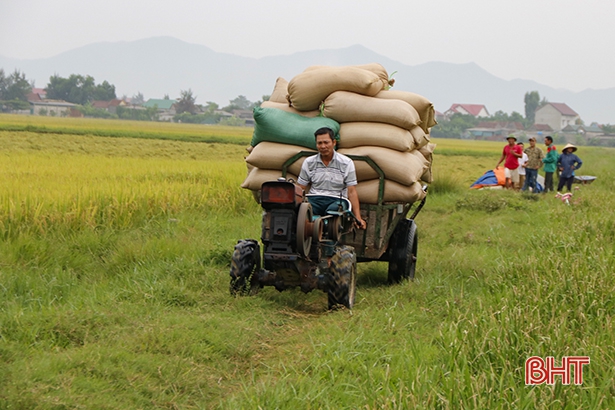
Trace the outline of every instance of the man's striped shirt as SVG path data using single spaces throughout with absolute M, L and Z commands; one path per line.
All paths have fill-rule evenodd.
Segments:
M 298 181 L 300 185 L 306 186 L 311 183 L 309 194 L 314 195 L 339 196 L 341 191 L 343 198 L 348 198 L 347 187 L 357 185 L 357 181 L 355 167 L 353 161 L 344 155 L 334 151 L 332 160 L 327 167 L 322 161 L 320 153 L 316 155 L 306 158 L 302 166 Z

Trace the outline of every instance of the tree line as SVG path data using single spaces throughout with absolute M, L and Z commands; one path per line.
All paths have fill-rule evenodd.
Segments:
M 57 74 L 51 76 L 45 90 L 48 99 L 65 101 L 78 105 L 77 109 L 86 116 L 93 117 L 152 121 L 158 119 L 158 111 L 156 107 L 134 109 L 134 105 L 142 105 L 145 101 L 143 94 L 139 91 L 131 99 L 132 106 L 117 106 L 115 114 L 92 106 L 92 101 L 109 101 L 117 98 L 116 89 L 114 85 L 105 80 L 98 85 L 91 75 L 72 74 L 65 79 Z M 191 89 L 180 91 L 180 97 L 175 99 L 176 114 L 173 119 L 177 122 L 192 123 L 221 123 L 231 125 L 243 125 L 244 121 L 236 117 L 224 117 L 218 112 L 223 111 L 231 113 L 236 110 L 251 110 L 269 99 L 270 95 L 263 95 L 261 100 L 253 102 L 241 95 L 230 101 L 228 105 L 221 107 L 215 102 L 208 101 L 204 104 L 197 104 L 196 97 Z M 458 138 L 469 128 L 476 127 L 480 121 L 519 122 L 526 128 L 534 123 L 536 110 L 549 101 L 545 98 L 541 98 L 538 91 L 526 92 L 524 97 L 525 117 L 516 111 L 509 114 L 499 110 L 490 117 L 478 119 L 470 115 L 454 114 L 450 119 L 435 126 L 430 133 L 435 137 Z M 4 111 L 29 109 L 27 97 L 35 83 L 27 79 L 25 74 L 17 69 L 9 75 L 0 67 L 0 109 Z M 615 133 L 615 125 L 605 124 L 602 129 L 607 133 Z M 165 94 L 164 99 L 170 100 L 169 96 Z M 125 94 L 121 99 L 128 100 Z
M 51 76 L 45 88 L 46 98 L 52 100 L 60 100 L 72 103 L 77 105 L 76 109 L 86 116 L 104 118 L 113 118 L 137 120 L 158 120 L 158 111 L 156 107 L 136 107 L 146 102 L 142 93 L 138 92 L 131 99 L 131 106 L 117 106 L 115 114 L 93 106 L 92 101 L 108 101 L 117 99 L 116 87 L 107 81 L 97 84 L 92 76 L 88 75 L 72 74 L 66 78 L 56 75 Z M 235 110 L 249 110 L 260 105 L 262 101 L 253 102 L 241 95 L 230 101 L 228 105 L 221 108 L 217 103 L 209 101 L 202 105 L 196 103 L 196 98 L 191 89 L 180 91 L 180 97 L 175 99 L 176 115 L 173 121 L 192 123 L 225 123 L 231 125 L 243 125 L 244 121 L 238 118 L 222 116 L 218 111 L 225 111 L 231 113 Z M 9 75 L 5 74 L 4 70 L 0 68 L 0 107 L 6 110 L 24 110 L 29 109 L 27 97 L 34 86 L 34 82 L 27 79 L 25 74 L 17 69 Z M 263 100 L 267 100 L 270 96 L 262 96 Z M 128 100 L 127 96 L 123 95 L 122 100 Z M 171 99 L 166 94 L 163 99 Z

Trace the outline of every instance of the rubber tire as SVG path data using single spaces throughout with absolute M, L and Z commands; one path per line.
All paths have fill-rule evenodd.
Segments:
M 242 296 L 254 294 L 258 291 L 260 287 L 257 281 L 254 280 L 254 275 L 260 268 L 260 247 L 258 241 L 250 239 L 245 240 L 240 240 L 235 246 L 231 260 L 230 275 L 231 276 L 229 289 L 232 296 L 240 295 Z
M 328 307 L 330 310 L 343 306 L 348 309 L 352 309 L 354 304 L 356 291 L 356 255 L 353 247 L 349 246 L 340 246 L 332 257 L 330 266 L 331 278 L 328 294 Z
M 394 233 L 390 243 L 390 251 L 388 271 L 388 281 L 392 284 L 396 284 L 408 279 L 414 279 L 417 259 L 418 255 L 418 247 L 417 224 L 412 220 L 406 220 L 400 222 Z

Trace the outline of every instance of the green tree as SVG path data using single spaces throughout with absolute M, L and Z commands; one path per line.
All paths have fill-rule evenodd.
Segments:
M 158 111 L 156 107 L 152 107 L 141 109 L 142 108 L 136 109 L 132 107 L 118 106 L 116 112 L 118 118 L 122 119 L 144 121 L 158 121 Z
M 93 107 L 91 103 L 88 103 L 84 105 L 77 108 L 85 117 L 98 118 L 117 118 L 117 116 L 107 111 L 108 110 Z
M 93 93 L 93 100 L 109 101 L 117 98 L 115 90 L 115 86 L 109 83 L 105 80 L 103 83 L 96 86 Z
M 535 119 L 535 110 L 539 107 L 540 101 L 540 96 L 537 90 L 530 92 L 526 92 L 524 97 L 525 107 L 525 117 L 528 123 L 529 124 L 533 124 Z
M 176 105 L 177 107 L 177 113 L 180 114 L 187 112 L 191 114 L 196 114 L 196 98 L 190 89 L 187 90 L 180 90 L 180 97 Z
M 523 116 L 519 113 L 515 111 L 513 111 L 509 117 L 509 120 L 515 122 L 519 122 L 523 123 L 524 121 L 524 120 Z
M 222 109 L 223 110 L 228 112 L 232 112 L 234 110 L 248 110 L 252 108 L 253 104 L 252 102 L 248 100 L 245 96 L 241 95 L 239 95 L 239 96 L 232 100 L 230 100 L 230 104 Z
M 602 126 L 602 129 L 605 134 L 615 134 L 615 125 L 607 124 L 606 124 Z
M 175 115 L 173 119 L 174 122 L 183 123 L 210 124 L 217 124 L 220 120 L 221 114 L 214 114 L 212 110 L 212 112 L 206 112 L 202 114 L 191 114 L 187 112 Z
M 539 106 L 539 108 L 545 105 L 549 102 L 546 97 L 543 97 L 543 98 L 540 103 Z
M 219 105 L 218 104 L 214 102 L 208 101 L 206 104 L 205 108 L 207 112 L 211 112 L 213 113 L 214 111 L 219 109 Z
M 7 78 L 6 78 L 4 70 L 1 68 L 0 69 L 0 100 L 2 100 L 4 99 L 4 95 L 6 88 L 7 84 Z
M 430 135 L 439 138 L 461 138 L 464 133 L 468 128 L 472 128 L 476 126 L 480 120 L 471 115 L 462 114 L 456 113 L 451 116 L 449 121 L 444 121 L 438 124 L 431 129 Z
M 497 110 L 489 119 L 489 120 L 496 121 L 501 121 L 506 122 L 510 121 L 509 115 L 506 113 L 500 110 Z
M 94 78 L 89 75 L 85 76 L 73 74 L 66 78 L 60 77 L 58 74 L 51 76 L 46 88 L 47 98 L 67 101 L 75 104 L 84 105 L 91 101 L 99 99 L 108 100 L 116 98 L 115 87 L 106 81 L 96 86 Z
M 145 102 L 143 94 L 141 92 L 137 92 L 137 94 L 133 95 L 132 100 L 131 98 L 131 103 L 135 105 L 141 105 Z
M 252 109 L 256 107 L 260 107 L 261 104 L 265 101 L 269 101 L 270 99 L 270 95 L 263 95 L 261 98 L 261 100 L 254 102 L 250 108 L 251 109 Z
M 25 73 L 16 70 L 8 76 L 5 75 L 4 70 L 0 69 L 0 100 L 7 101 L 27 101 L 27 95 L 31 92 L 32 86 L 30 82 L 26 78 Z

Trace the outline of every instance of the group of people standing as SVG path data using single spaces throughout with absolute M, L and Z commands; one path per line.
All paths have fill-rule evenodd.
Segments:
M 543 192 L 553 191 L 553 174 L 559 170 L 559 180 L 557 191 L 561 191 L 565 185 L 570 192 L 574 178 L 574 171 L 580 168 L 582 164 L 581 159 L 574 153 L 578 148 L 572 144 L 567 144 L 562 151 L 562 155 L 558 153 L 551 136 L 546 136 L 544 141 L 547 151 L 546 156 L 541 148 L 535 145 L 537 140 L 533 137 L 529 138 L 530 147 L 524 149 L 524 143 L 518 142 L 515 136 L 511 135 L 507 137 L 508 144 L 504 148 L 500 159 L 497 164 L 496 169 L 504 160 L 505 174 L 505 188 L 510 189 L 537 192 L 537 184 L 538 170 L 544 167 L 545 174 Z

